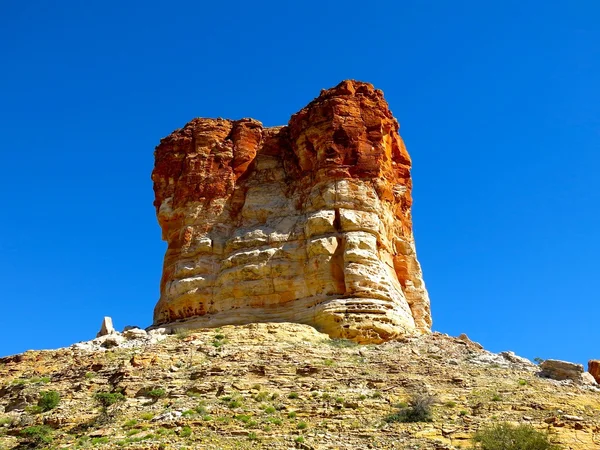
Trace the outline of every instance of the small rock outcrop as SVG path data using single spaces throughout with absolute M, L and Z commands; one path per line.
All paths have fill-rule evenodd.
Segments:
M 256 120 L 195 119 L 162 140 L 156 149 L 153 174 L 156 212 L 164 240 L 168 243 L 160 289 L 161 296 L 154 313 L 154 326 L 209 327 L 257 322 L 292 322 L 312 325 L 333 337 L 342 337 L 364 342 L 381 342 L 402 335 L 429 333 L 431 326 L 429 299 L 415 251 L 411 217 L 411 161 L 398 131 L 399 127 L 380 91 L 367 83 L 346 80 L 334 88 L 322 91 L 319 97 L 293 116 L 286 127 L 265 128 Z
M 589 373 L 584 371 L 583 365 L 559 360 L 547 359 L 540 364 L 541 376 L 561 381 L 564 380 L 571 380 L 577 383 L 588 384 L 595 384 L 595 380 Z

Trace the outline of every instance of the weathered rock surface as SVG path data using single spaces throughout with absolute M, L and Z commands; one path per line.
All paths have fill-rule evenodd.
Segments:
M 161 284 L 161 297 L 155 309 L 154 325 L 171 324 L 191 328 L 262 322 L 287 321 L 312 325 L 334 337 L 346 337 L 362 342 L 381 342 L 400 335 L 428 333 L 431 326 L 429 300 L 415 250 L 411 218 L 411 161 L 398 131 L 399 127 L 380 91 L 365 83 L 347 80 L 324 92 L 289 120 L 287 127 L 264 128 L 257 120 L 195 119 L 165 138 L 156 149 L 153 175 L 156 209 L 164 240 L 168 242 Z

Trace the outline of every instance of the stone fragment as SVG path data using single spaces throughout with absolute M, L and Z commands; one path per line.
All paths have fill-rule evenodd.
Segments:
M 584 372 L 582 375 L 582 383 L 588 385 L 594 386 L 598 384 L 594 377 L 588 372 Z
M 213 327 L 260 322 L 294 322 L 312 325 L 332 336 L 364 342 L 381 342 L 399 337 L 429 333 L 431 328 L 429 299 L 417 257 L 412 230 L 411 161 L 398 131 L 399 127 L 380 91 L 367 83 L 349 80 L 327 90 L 291 118 L 287 126 L 266 128 L 256 120 L 195 119 L 162 140 L 156 148 L 153 174 L 156 212 L 163 239 L 168 243 L 160 288 L 161 295 L 154 312 L 154 327 L 187 328 Z
M 138 328 L 130 328 L 132 329 L 128 329 L 123 332 L 123 336 L 128 339 L 142 339 L 146 337 L 148 335 L 146 331 L 142 329 Z
M 571 380 L 579 383 L 583 382 L 582 376 L 584 372 L 583 365 L 560 360 L 546 359 L 540 365 L 541 371 L 540 375 L 544 377 L 550 378 L 561 381 L 564 380 Z
M 97 337 L 99 337 L 115 333 L 115 329 L 113 325 L 112 318 L 107 316 L 102 319 L 104 320 L 103 321 L 100 330 L 97 334 Z
M 584 419 L 583 417 L 572 415 L 568 415 L 566 414 L 562 416 L 563 419 L 573 421 L 583 421 Z
M 588 363 L 588 372 L 593 376 L 597 383 L 600 383 L 600 360 L 590 360 Z

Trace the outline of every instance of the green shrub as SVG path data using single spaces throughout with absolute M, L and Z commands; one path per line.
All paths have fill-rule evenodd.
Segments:
M 476 432 L 472 440 L 477 444 L 477 448 L 483 450 L 560 450 L 561 447 L 550 443 L 548 434 L 536 430 L 530 425 L 514 425 L 507 423 L 498 423 L 483 428 Z
M 39 425 L 35 426 L 31 426 L 24 429 L 20 432 L 21 437 L 23 437 L 26 442 L 32 446 L 37 447 L 43 444 L 48 444 L 52 442 L 52 429 L 45 425 Z
M 158 389 L 153 389 L 147 392 L 147 396 L 151 397 L 152 399 L 157 400 L 166 396 L 166 392 L 165 390 L 161 388 L 156 388 Z
M 297 424 L 297 429 L 302 430 L 306 429 L 308 425 L 307 424 L 306 422 L 302 422 L 302 421 Z
M 242 406 L 243 402 L 241 398 L 237 396 L 225 396 L 220 398 L 221 401 L 227 404 L 227 405 L 230 409 L 234 409 L 239 407 Z
M 118 402 L 125 401 L 125 397 L 122 393 L 118 392 L 98 392 L 94 395 L 94 399 L 105 409 L 114 404 Z
M 264 391 L 261 391 L 254 395 L 254 397 L 253 397 L 256 402 L 261 402 L 267 400 L 268 396 L 269 398 L 269 393 Z
M 291 392 L 288 396 L 288 399 L 297 399 L 299 398 L 299 394 L 295 392 Z
M 404 423 L 415 422 L 432 422 L 432 407 L 435 402 L 435 397 L 426 394 L 424 395 L 414 395 L 407 406 L 400 407 L 398 411 L 386 417 L 385 421 L 389 423 L 394 422 L 400 422 Z
M 37 406 L 44 412 L 49 411 L 55 408 L 59 404 L 60 400 L 60 396 L 58 392 L 53 390 L 49 391 L 44 391 L 40 392 L 38 401 Z
M 123 424 L 123 428 L 130 428 L 135 426 L 139 422 L 135 419 L 130 419 Z
M 190 437 L 192 434 L 192 429 L 188 426 L 184 426 L 181 431 L 179 435 L 181 436 L 179 437 Z

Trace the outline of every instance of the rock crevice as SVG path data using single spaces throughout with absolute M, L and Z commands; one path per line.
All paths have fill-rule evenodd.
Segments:
M 332 336 L 378 343 L 401 335 L 427 333 L 431 326 L 429 300 L 415 252 L 411 218 L 411 160 L 398 133 L 399 127 L 381 93 L 368 83 L 348 80 L 326 91 L 293 116 L 286 127 L 265 128 L 256 120 L 195 119 L 162 140 L 155 150 L 154 184 L 155 205 L 164 240 L 168 242 L 161 284 L 161 297 L 155 309 L 154 325 L 173 324 L 189 327 L 276 321 L 307 323 Z

